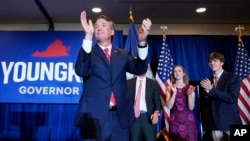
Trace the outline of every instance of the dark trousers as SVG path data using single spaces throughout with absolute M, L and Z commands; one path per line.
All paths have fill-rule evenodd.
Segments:
M 154 125 L 152 124 L 150 119 L 148 117 L 146 113 L 143 113 L 145 114 L 141 114 L 138 118 L 137 117 L 135 121 L 130 128 L 130 135 L 131 141 L 156 141 L 156 125 Z
M 96 121 L 94 121 L 94 125 L 99 125 L 97 126 L 96 126 L 95 130 L 92 130 L 93 134 L 90 138 L 82 136 L 82 141 L 129 141 L 129 133 L 128 128 L 121 128 L 118 117 L 117 112 L 118 111 L 110 111 L 109 114 L 109 120 L 103 123 L 99 123 Z M 81 131 L 83 135 L 87 132 L 89 132 L 89 130 L 87 129 Z

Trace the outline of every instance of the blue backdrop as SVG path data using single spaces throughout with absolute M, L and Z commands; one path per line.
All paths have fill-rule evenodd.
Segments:
M 36 31 L 28 32 L 0 32 L 0 36 L 1 40 L 0 45 L 0 50 L 1 54 L 0 59 L 1 63 L 0 72 L 0 78 L 1 82 L 0 85 L 1 89 L 0 96 L 0 102 L 29 103 L 77 103 L 82 91 L 82 86 L 80 77 L 77 76 L 74 71 L 74 62 L 82 43 L 83 36 L 83 32 L 58 32 Z M 114 38 L 113 46 L 122 46 L 123 42 L 118 38 L 122 38 L 122 31 L 117 31 Z
M 78 78 L 74 75 L 73 66 L 77 54 L 82 42 L 83 32 L 59 31 L 50 32 L 46 31 L 27 31 L 11 32 L 7 31 L 5 32 L 0 32 L 0 36 L 1 40 L 0 45 L 0 59 L 1 63 L 0 72 L 0 78 L 1 82 L 0 87 L 0 110 L 1 114 L 0 119 L 0 139 L 7 138 L 15 140 L 36 140 L 67 141 L 79 140 L 79 130 L 73 126 L 73 122 L 79 97 L 79 94 L 72 95 L 73 90 L 77 91 L 81 93 L 82 89 L 81 83 Z M 191 81 L 196 82 L 211 74 L 208 66 L 207 59 L 209 53 L 213 51 L 221 52 L 225 55 L 226 61 L 224 68 L 232 72 L 235 64 L 235 59 L 238 45 L 237 36 L 222 36 L 200 35 L 168 35 L 167 39 L 175 64 L 180 64 L 184 66 Z M 162 40 L 162 35 L 154 35 L 148 37 L 149 49 L 149 53 L 151 68 L 155 75 L 157 68 Z M 120 31 L 114 39 L 115 46 L 119 47 L 123 46 L 126 38 Z M 244 36 L 242 38 L 249 55 L 250 55 L 250 36 Z M 200 113 L 196 110 L 197 118 Z M 52 53 L 48 51 L 52 48 Z M 26 90 L 21 90 L 21 88 L 26 88 Z M 55 87 L 59 87 L 57 91 Z

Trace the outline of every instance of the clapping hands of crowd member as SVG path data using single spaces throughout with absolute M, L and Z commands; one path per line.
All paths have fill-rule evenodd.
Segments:
M 166 104 L 169 109 L 171 109 L 173 107 L 177 91 L 176 85 L 171 82 L 166 91 Z
M 195 89 L 196 88 L 192 85 L 189 85 L 189 87 L 187 91 L 188 96 L 189 95 L 193 93 Z
M 177 91 L 176 85 L 172 83 L 170 83 L 170 86 L 172 94 L 174 94 L 175 95 Z
M 212 83 L 209 79 L 205 78 L 207 79 L 203 79 L 200 83 L 201 87 L 203 87 L 206 93 L 208 94 L 209 92 L 213 87 L 213 84 Z

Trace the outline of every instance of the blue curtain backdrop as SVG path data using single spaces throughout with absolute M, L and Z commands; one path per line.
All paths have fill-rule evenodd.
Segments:
M 38 141 L 38 140 L 45 141 L 49 140 L 52 141 L 76 141 L 80 140 L 79 135 L 79 130 L 73 126 L 73 121 L 77 107 L 77 104 L 36 104 L 4 103 L 0 103 L 0 139 L 2 140 L 6 139 L 17 140 L 23 140 L 27 141 L 31 140 Z M 181 36 L 175 35 L 170 35 L 166 38 L 176 65 L 180 64 L 184 66 L 191 81 L 196 82 L 211 74 L 208 66 L 207 59 L 209 52 L 216 51 L 223 53 L 225 55 L 226 61 L 224 68 L 230 71 L 233 71 L 235 63 L 235 59 L 238 45 L 237 36 L 226 36 L 186 35 Z M 149 36 L 148 41 L 150 47 L 149 51 L 152 72 L 155 74 L 157 68 L 162 40 L 162 35 L 156 35 L 154 36 Z M 243 36 L 242 38 L 249 55 L 250 55 L 250 36 Z M 118 39 L 120 43 L 124 43 L 126 36 Z M 198 110 L 195 114 L 199 115 Z

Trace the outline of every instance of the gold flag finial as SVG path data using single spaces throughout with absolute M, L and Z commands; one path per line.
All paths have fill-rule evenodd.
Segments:
M 163 25 L 159 28 L 163 31 L 162 32 L 163 39 L 166 39 L 166 30 L 169 28 L 167 26 Z
M 235 31 L 238 31 L 238 41 L 239 43 L 243 43 L 242 38 L 241 40 L 242 34 L 242 30 L 244 30 L 244 27 L 239 25 L 236 27 L 235 26 Z
M 129 18 L 133 23 L 134 21 L 132 13 L 133 14 L 132 12 L 132 8 L 130 4 L 129 17 Z

